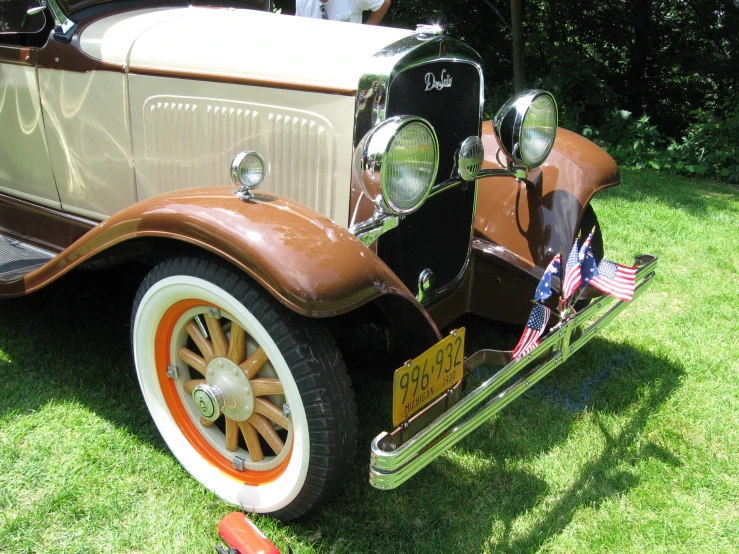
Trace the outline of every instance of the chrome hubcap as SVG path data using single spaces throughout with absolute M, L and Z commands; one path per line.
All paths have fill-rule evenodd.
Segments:
M 202 417 L 210 421 L 214 421 L 222 414 L 236 421 L 244 421 L 250 418 L 254 411 L 255 401 L 254 393 L 248 378 L 239 366 L 226 358 L 214 358 L 208 365 L 206 372 L 206 384 L 200 384 L 194 388 L 192 395 L 195 406 Z

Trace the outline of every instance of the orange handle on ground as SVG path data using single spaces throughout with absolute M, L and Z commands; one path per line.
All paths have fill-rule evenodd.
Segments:
M 230 547 L 236 549 L 239 554 L 281 554 L 276 546 L 268 539 L 261 532 L 242 512 L 232 512 L 224 517 L 219 524 L 218 530 L 221 537 L 228 543 Z

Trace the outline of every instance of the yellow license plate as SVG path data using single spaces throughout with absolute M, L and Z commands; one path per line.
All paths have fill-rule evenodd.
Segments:
M 409 362 L 395 372 L 393 383 L 393 425 L 397 426 L 410 417 L 461 380 L 463 376 L 464 352 L 465 328 L 460 328 L 413 360 Z

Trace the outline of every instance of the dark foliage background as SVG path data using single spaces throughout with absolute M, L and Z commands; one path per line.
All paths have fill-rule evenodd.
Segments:
M 526 47 L 526 86 L 552 91 L 559 102 L 561 125 L 585 134 L 608 149 L 621 164 L 671 170 L 689 174 L 707 174 L 739 183 L 739 5 L 736 0 L 516 0 L 524 2 L 524 31 Z M 512 91 L 513 76 L 510 19 L 511 0 L 395 0 L 383 24 L 414 29 L 417 23 L 439 22 L 451 34 L 475 47 L 484 58 L 486 81 L 486 113 L 489 118 Z M 286 13 L 294 13 L 294 0 L 277 0 L 275 5 Z
M 36 32 L 44 26 L 44 16 L 39 14 L 31 16 L 26 14 L 26 11 L 31 2 L 26 2 L 18 0 L 0 0 L 0 33 L 18 32 L 31 33 Z

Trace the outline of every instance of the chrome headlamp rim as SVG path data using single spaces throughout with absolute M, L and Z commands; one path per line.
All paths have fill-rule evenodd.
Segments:
M 266 175 L 267 169 L 264 158 L 257 151 L 242 151 L 236 155 L 232 161 L 229 172 L 231 178 L 238 188 L 233 193 L 243 201 L 251 201 L 254 197 L 253 190 L 258 188 L 263 182 Z M 243 177 L 244 172 L 242 169 L 242 164 L 248 157 L 257 162 L 256 167 L 260 170 L 257 174 L 257 181 L 247 182 Z
M 435 131 L 429 122 L 422 118 L 409 116 L 402 116 L 409 118 L 400 125 L 388 143 L 386 153 L 390 152 L 401 131 L 413 123 L 417 123 L 423 125 L 429 133 L 432 140 L 432 146 L 434 153 L 434 167 L 429 181 L 426 185 L 424 193 L 416 203 L 411 208 L 401 208 L 392 199 L 387 189 L 388 181 L 387 170 L 388 172 L 388 164 L 384 164 L 381 171 L 382 187 L 382 193 L 384 204 L 394 213 L 401 215 L 409 214 L 415 211 L 423 205 L 428 198 L 435 182 L 439 164 L 439 149 L 438 138 Z
M 383 212 L 392 215 L 407 215 L 419 209 L 429 196 L 436 179 L 439 163 L 439 149 L 438 138 L 432 125 L 423 118 L 409 115 L 390 117 L 371 129 L 360 142 L 355 152 L 354 171 L 364 194 Z M 430 134 L 434 154 L 434 167 L 424 192 L 416 203 L 412 207 L 402 208 L 394 202 L 387 189 L 388 181 L 387 172 L 388 166 L 384 159 L 391 149 L 402 130 L 414 123 L 422 124 Z
M 502 105 L 494 117 L 493 124 L 498 144 L 503 151 L 514 163 L 527 169 L 532 169 L 541 165 L 547 158 L 553 147 L 558 126 L 558 112 L 556 100 L 550 92 L 538 89 L 530 89 L 515 95 Z M 527 160 L 522 145 L 522 137 L 524 130 L 524 123 L 529 112 L 535 101 L 543 96 L 549 99 L 553 107 L 554 117 L 554 130 L 544 154 L 537 160 Z

